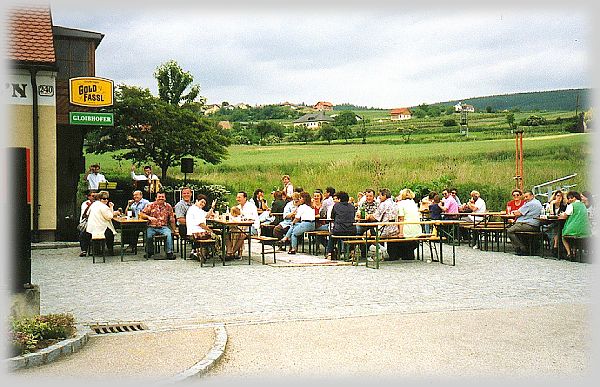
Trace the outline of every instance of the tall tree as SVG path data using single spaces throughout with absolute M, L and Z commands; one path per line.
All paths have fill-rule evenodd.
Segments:
M 192 156 L 213 164 L 219 163 L 227 154 L 226 146 L 230 143 L 229 138 L 222 134 L 213 122 L 206 120 L 192 110 L 168 103 L 152 95 L 149 90 L 131 86 L 119 85 L 115 93 L 116 101 L 114 107 L 115 127 L 100 127 L 91 132 L 88 138 L 90 145 L 88 150 L 96 154 L 120 151 L 113 157 L 138 162 L 153 162 L 161 168 L 162 179 L 166 178 L 168 168 L 179 164 L 181 157 Z
M 192 84 L 193 80 L 191 73 L 183 70 L 176 61 L 171 60 L 157 67 L 154 76 L 157 80 L 158 84 L 158 90 L 160 99 L 170 104 L 175 105 L 197 103 L 204 104 L 205 100 L 201 96 L 199 101 L 195 101 L 199 97 L 200 87 L 198 84 Z M 187 95 L 183 93 L 189 88 Z
M 338 134 L 336 128 L 332 125 L 328 123 L 324 123 L 320 128 L 318 134 L 321 139 L 325 140 L 330 144 L 332 140 L 336 139 Z
M 353 111 L 346 110 L 339 113 L 334 119 L 334 125 L 340 128 L 338 130 L 338 135 L 343 138 L 344 138 L 346 143 L 348 142 L 348 139 L 352 137 L 352 131 L 351 126 L 357 123 L 356 115 Z

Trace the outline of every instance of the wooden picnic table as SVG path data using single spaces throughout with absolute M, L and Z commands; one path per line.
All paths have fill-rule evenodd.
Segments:
M 371 227 L 375 229 L 375 240 L 374 240 L 376 249 L 375 264 L 375 268 L 378 269 L 380 260 L 379 242 L 381 241 L 380 231 L 383 226 L 390 225 L 402 225 L 413 224 L 441 226 L 447 225 L 452 226 L 450 231 L 445 230 L 441 227 L 438 227 L 438 232 L 440 248 L 440 263 L 443 264 L 442 237 L 441 233 L 443 233 L 452 240 L 452 249 L 453 253 L 452 266 L 455 266 L 455 242 L 457 233 L 456 232 L 458 225 L 462 224 L 466 221 L 460 220 L 429 220 L 427 221 L 418 221 L 372 222 L 366 221 L 353 223 L 355 226 L 358 225 L 365 227 Z M 365 233 L 365 246 L 367 246 L 369 241 Z M 399 237 L 392 237 L 392 239 L 404 239 Z M 367 262 L 366 266 L 369 267 Z
M 248 264 L 251 265 L 251 228 L 254 223 L 254 220 L 238 220 L 226 219 L 223 217 L 217 217 L 219 218 L 207 219 L 207 223 L 212 223 L 221 226 L 223 231 L 222 237 L 221 250 L 222 257 L 224 266 L 225 265 L 226 247 L 225 243 L 227 236 L 230 232 L 230 228 L 235 227 L 244 228 L 248 229 L 246 238 L 248 242 Z
M 124 251 L 125 235 L 130 235 L 134 234 L 136 237 L 136 245 L 137 243 L 137 236 L 140 232 L 144 232 L 144 241 L 145 239 L 145 231 L 147 227 L 148 221 L 143 219 L 132 218 L 128 218 L 124 216 L 115 216 L 112 220 L 116 230 L 121 230 L 121 240 L 120 244 L 121 250 L 121 261 L 123 261 L 124 255 Z M 134 250 L 137 255 L 137 248 Z

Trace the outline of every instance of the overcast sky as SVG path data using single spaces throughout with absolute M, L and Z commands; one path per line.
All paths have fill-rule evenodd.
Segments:
M 146 87 L 156 94 L 156 81 L 152 75 L 158 65 L 172 59 L 192 74 L 210 104 L 222 102 L 260 104 L 285 102 L 313 104 L 321 100 L 337 104 L 348 102 L 359 105 L 387 108 L 506 93 L 592 87 L 589 73 L 591 21 L 585 7 L 491 7 L 454 11 L 449 7 L 409 8 L 405 6 L 333 7 L 317 7 L 316 3 L 279 10 L 263 7 L 253 11 L 232 3 L 226 8 L 205 8 L 189 3 L 166 2 L 170 7 L 163 6 L 122 8 L 111 2 L 96 2 L 92 7 L 58 0 L 51 3 L 54 25 L 100 32 L 106 34 L 96 53 L 96 75 L 112 79 L 117 83 Z

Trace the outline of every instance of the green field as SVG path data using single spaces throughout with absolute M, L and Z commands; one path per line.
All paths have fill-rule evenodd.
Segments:
M 480 190 L 490 209 L 500 209 L 509 198 L 510 190 L 514 187 L 515 161 L 515 140 L 510 138 L 506 139 L 460 142 L 440 142 L 409 144 L 370 143 L 364 144 L 300 144 L 273 146 L 229 146 L 229 157 L 220 165 L 210 165 L 197 160 L 194 174 L 188 175 L 188 179 L 225 185 L 232 192 L 244 190 L 250 193 L 259 187 L 268 192 L 281 186 L 281 175 L 290 174 L 294 184 L 310 191 L 332 185 L 338 190 L 345 190 L 352 196 L 367 187 L 389 187 L 396 195 L 403 187 L 410 187 L 417 190 L 425 188 L 439 190 L 449 184 L 458 187 L 460 196 L 466 198 L 471 189 Z M 579 175 L 573 180 L 579 190 L 589 189 L 588 180 L 590 153 L 588 145 L 590 139 L 589 134 L 562 134 L 548 136 L 524 137 L 524 179 L 526 188 L 574 173 Z M 130 163 L 118 162 L 107 155 L 88 154 L 85 163 L 100 162 L 103 171 L 109 180 L 117 176 L 126 177 L 129 173 Z M 177 166 L 168 171 L 169 177 L 184 178 Z

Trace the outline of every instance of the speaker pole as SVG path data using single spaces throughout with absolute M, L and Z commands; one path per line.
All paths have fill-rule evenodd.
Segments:
M 184 173 L 184 186 L 187 186 L 187 173 Z

